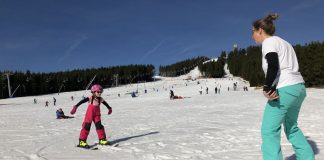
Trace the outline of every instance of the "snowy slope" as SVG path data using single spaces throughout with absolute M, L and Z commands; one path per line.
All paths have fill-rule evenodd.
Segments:
M 200 78 L 202 75 L 199 70 L 198 67 L 199 66 L 196 67 L 188 73 L 188 74 L 177 77 L 179 79 L 195 79 L 193 80 Z
M 233 78 L 233 75 L 230 73 L 227 62 L 224 66 L 225 76 L 225 77 L 232 78 Z
M 262 95 L 261 91 L 251 89 L 245 93 L 242 88 L 247 84 L 238 78 L 207 79 L 189 80 L 183 80 L 183 76 L 174 78 L 164 78 L 160 81 L 122 86 L 105 90 L 102 96 L 113 108 L 113 114 L 108 117 L 106 108 L 101 106 L 102 120 L 108 137 L 111 142 L 120 144 L 118 148 L 107 147 L 94 151 L 84 150 L 76 147 L 81 126 L 87 106 L 86 104 L 80 106 L 74 119 L 55 120 L 55 110 L 60 107 L 68 114 L 72 106 L 80 100 L 84 91 L 29 97 L 6 99 L 0 100 L 0 159 L 9 160 L 43 160 L 47 159 L 82 160 L 94 159 L 99 160 L 109 159 L 116 160 L 131 160 L 135 159 L 142 160 L 190 160 L 248 160 L 261 159 L 260 144 L 260 128 L 263 110 L 266 100 Z M 324 90 L 308 88 L 307 92 L 308 96 L 305 101 L 300 114 L 299 125 L 315 149 L 316 159 L 324 159 L 324 154 L 319 151 L 324 149 L 324 136 L 323 99 Z M 282 141 L 283 152 L 286 158 L 292 157 L 293 152 L 289 143 L 282 134 Z M 88 141 L 91 145 L 98 141 L 94 125 L 92 125 Z M 169 100 L 169 89 L 173 89 L 176 95 L 184 96 L 189 98 L 177 100 Z M 239 91 L 227 90 L 234 82 L 238 82 Z M 136 90 L 139 89 L 139 97 L 133 99 L 128 93 Z M 221 87 L 221 94 L 215 94 L 213 90 L 216 86 Z M 52 105 L 53 96 L 57 99 L 57 106 Z M 51 106 L 45 109 L 44 104 L 47 99 Z M 34 97 L 38 100 L 39 104 L 33 104 Z M 69 97 L 73 95 L 76 98 L 73 102 Z M 209 90 L 209 94 L 204 93 L 207 86 Z M 147 94 L 143 93 L 145 89 L 149 90 Z M 203 94 L 198 94 L 201 89 Z M 117 97 L 119 92 L 122 97 Z
M 210 62 L 217 62 L 218 58 L 212 58 L 208 60 L 204 62 L 202 63 L 204 64 Z

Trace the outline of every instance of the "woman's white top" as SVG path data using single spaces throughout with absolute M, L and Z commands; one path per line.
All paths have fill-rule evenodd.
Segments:
M 266 38 L 262 43 L 262 67 L 266 76 L 266 74 L 268 67 L 267 61 L 265 58 L 266 54 L 271 52 L 275 52 L 278 54 L 279 64 L 279 73 L 278 73 L 273 85 L 277 84 L 277 89 L 283 87 L 300 83 L 304 83 L 303 77 L 302 76 L 299 71 L 299 65 L 297 59 L 296 54 L 291 44 L 281 38 L 277 36 L 273 36 Z

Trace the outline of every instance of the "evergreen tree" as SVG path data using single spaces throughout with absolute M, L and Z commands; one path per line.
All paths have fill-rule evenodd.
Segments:
M 155 70 L 153 65 L 126 65 L 128 66 L 123 66 L 105 67 L 89 69 L 81 69 L 70 71 L 51 73 L 31 73 L 28 69 L 25 73 L 16 71 L 10 77 L 11 85 L 13 92 L 17 87 L 17 91 L 14 95 L 15 97 L 37 95 L 70 91 L 84 90 L 86 86 L 96 74 L 96 77 L 93 83 L 98 83 L 106 88 L 108 87 L 115 86 L 116 78 L 113 76 L 118 75 L 118 84 L 120 85 L 132 83 L 135 83 L 139 81 L 153 81 L 152 76 L 153 78 Z M 1 76 L 0 81 L 0 85 L 1 91 L 0 98 L 5 98 L 9 97 L 8 92 L 8 88 L 5 77 Z M 3 75 L 4 72 L 0 72 Z
M 205 61 L 209 59 L 208 57 L 198 57 L 190 59 L 189 59 L 182 61 L 178 62 L 174 64 L 164 66 L 160 66 L 159 69 L 160 73 L 158 74 L 162 76 L 173 77 L 183 75 L 188 73 L 193 69 L 200 64 L 201 64 Z

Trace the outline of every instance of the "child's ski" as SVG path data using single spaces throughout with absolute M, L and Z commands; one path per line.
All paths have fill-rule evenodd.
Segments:
M 89 150 L 99 150 L 99 148 L 100 147 L 105 147 L 105 145 L 99 145 L 100 144 L 96 143 L 87 147 L 82 147 L 78 145 L 75 147 L 77 147 Z M 117 147 L 120 145 L 117 143 L 109 145 L 106 145 L 108 147 Z M 98 144 L 99 146 L 98 148 Z
M 99 150 L 101 150 L 105 152 L 106 151 L 118 151 L 122 149 L 118 147 L 120 145 L 117 143 L 114 144 L 106 145 L 98 145 Z
M 83 147 L 78 145 L 75 147 L 77 147 L 89 150 L 98 150 L 99 148 L 98 149 L 97 144 L 93 144 L 95 145 L 91 145 L 87 147 Z

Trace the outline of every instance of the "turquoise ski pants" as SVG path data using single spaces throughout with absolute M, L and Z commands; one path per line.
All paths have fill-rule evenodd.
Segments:
M 278 101 L 269 101 L 266 105 L 263 117 L 262 125 L 261 129 L 262 141 L 262 145 L 261 147 L 263 155 L 263 160 L 283 160 L 283 158 L 280 144 L 281 138 L 281 124 L 283 124 L 286 137 L 292 145 L 296 155 L 297 160 L 314 160 L 314 154 L 311 147 L 307 141 L 301 130 L 297 126 L 297 121 L 300 109 L 303 101 L 306 96 L 306 91 L 305 87 L 303 83 L 300 84 L 297 84 L 280 88 L 276 91 L 278 92 L 280 97 Z

